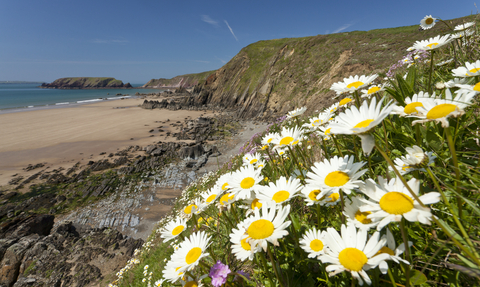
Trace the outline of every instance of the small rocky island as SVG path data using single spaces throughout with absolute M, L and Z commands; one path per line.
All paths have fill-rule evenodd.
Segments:
M 42 83 L 41 88 L 67 89 L 88 89 L 111 88 L 132 88 L 131 84 L 129 83 L 124 84 L 122 81 L 111 77 L 68 77 L 58 79 L 51 83 Z

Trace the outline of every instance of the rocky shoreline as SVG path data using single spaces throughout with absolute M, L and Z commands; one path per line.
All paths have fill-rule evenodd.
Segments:
M 216 117 L 203 117 L 168 123 L 177 129 L 164 135 L 177 140 L 165 142 L 159 141 L 146 146 L 131 146 L 108 155 L 105 159 L 89 162 L 85 166 L 77 163 L 66 169 L 47 170 L 42 163 L 27 165 L 24 170 L 30 172 L 39 170 L 26 178 L 19 174 L 10 180 L 11 190 L 0 192 L 0 286 L 67 286 L 93 286 L 122 267 L 131 256 L 134 249 L 141 245 L 150 234 L 155 225 L 170 209 L 185 186 L 226 160 L 225 155 L 229 153 L 236 154 L 239 148 L 231 149 L 240 141 L 245 142 L 255 132 L 252 127 L 239 134 L 239 130 L 252 123 L 239 123 L 233 115 L 225 113 Z M 82 247 L 92 251 L 86 255 L 88 259 L 72 262 L 73 258 L 83 257 L 84 251 L 76 247 L 82 241 Z M 207 110 L 205 106 L 180 106 L 181 109 Z M 181 94 L 167 93 L 165 97 L 182 98 Z M 177 109 L 176 100 L 164 108 Z M 151 133 L 161 133 L 162 127 L 151 129 Z M 29 188 L 30 192 L 21 194 L 18 190 Z M 32 230 L 31 226 L 45 226 L 39 230 Z M 39 265 L 42 259 L 53 263 Z M 142 107 L 149 110 L 147 99 Z M 112 268 L 102 268 L 97 262 Z M 62 275 L 51 270 L 63 270 Z M 240 135 L 245 136 L 236 141 L 232 141 Z M 263 124 L 254 127 L 261 131 Z M 31 223 L 39 220 L 45 224 Z M 97 238 L 92 241 L 84 238 Z M 58 242 L 62 242 L 62 249 Z

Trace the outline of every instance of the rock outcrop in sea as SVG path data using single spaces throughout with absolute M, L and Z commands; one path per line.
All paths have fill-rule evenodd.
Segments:
M 87 89 L 110 88 L 132 88 L 131 84 L 129 83 L 124 84 L 123 82 L 114 78 L 108 77 L 70 77 L 66 78 L 62 78 L 58 79 L 51 83 L 42 83 L 41 88 L 67 89 Z

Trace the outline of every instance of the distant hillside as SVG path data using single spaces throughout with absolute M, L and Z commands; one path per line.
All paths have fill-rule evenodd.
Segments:
M 208 71 L 204 72 L 195 74 L 189 74 L 177 76 L 171 79 L 159 78 L 161 79 L 152 79 L 143 86 L 145 88 L 177 88 L 181 87 L 190 88 L 196 85 L 201 81 L 203 81 L 210 75 L 216 71 Z
M 334 92 L 329 90 L 332 84 L 348 76 L 386 72 L 390 66 L 400 60 L 407 54 L 406 49 L 416 41 L 426 39 L 447 32 L 447 27 L 440 22 L 431 30 L 419 31 L 419 25 L 367 31 L 359 31 L 299 38 L 288 38 L 256 42 L 244 48 L 226 64 L 197 85 L 194 90 L 194 101 L 202 105 L 217 107 L 231 108 L 237 111 L 239 118 L 249 118 L 282 114 L 296 107 L 307 106 L 310 112 L 320 109 L 333 103 Z M 473 20 L 471 16 L 446 21 L 451 26 Z
M 128 83 L 124 85 L 122 81 L 109 77 L 69 77 L 67 78 L 62 78 L 58 79 L 53 82 L 48 84 L 44 83 L 39 87 L 43 88 L 74 89 L 80 89 L 103 88 L 129 88 L 133 87 Z

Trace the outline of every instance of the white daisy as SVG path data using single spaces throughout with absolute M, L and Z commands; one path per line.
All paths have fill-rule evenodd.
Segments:
M 326 248 L 325 241 L 326 231 L 322 231 L 318 230 L 314 226 L 314 228 L 307 231 L 299 242 L 302 249 L 308 254 L 308 258 L 315 258 L 319 256 L 324 254 Z
M 161 238 L 163 238 L 165 243 L 175 238 L 183 232 L 186 228 L 187 227 L 186 223 L 186 219 L 180 219 L 173 220 L 168 223 L 163 229 L 161 233 Z
M 161 287 L 164 281 L 164 279 L 160 279 L 154 282 L 154 287 Z
M 335 119 L 336 122 L 332 122 L 330 125 L 332 134 L 357 134 L 362 140 L 362 150 L 368 155 L 375 145 L 373 136 L 368 132 L 383 121 L 383 119 L 389 115 L 396 105 L 391 101 L 382 108 L 383 97 L 379 102 L 377 106 L 376 102 L 376 98 L 372 98 L 370 105 L 365 100 L 358 110 L 358 107 L 353 106 L 338 115 Z
M 364 212 L 360 211 L 361 206 L 366 205 L 360 201 L 360 196 L 354 196 L 351 201 L 347 198 L 345 201 L 345 205 L 343 213 L 346 217 L 347 221 L 347 225 L 351 224 L 355 225 L 358 229 L 364 229 L 368 230 L 377 226 L 379 222 L 378 221 L 374 221 L 367 216 L 372 213 L 368 211 Z
M 221 175 L 217 181 L 215 185 L 217 185 L 221 187 L 222 191 L 224 191 L 230 188 L 230 186 L 229 184 L 232 178 L 232 173 L 226 173 L 222 175 Z
M 219 200 L 216 205 L 219 210 L 221 210 L 225 209 L 230 210 L 231 206 L 232 203 L 235 202 L 235 194 L 233 193 L 225 192 L 219 199 Z
M 308 184 L 300 191 L 305 200 L 307 206 L 312 206 L 310 205 L 318 204 L 322 206 L 329 206 L 337 204 L 340 200 L 340 196 L 338 191 L 333 191 L 329 189 L 321 189 L 318 185 L 314 184 Z
M 467 83 L 468 81 L 468 79 L 466 78 L 455 78 L 446 82 L 445 83 L 445 87 L 448 88 L 453 88 L 457 86 L 458 85 L 463 85 Z
M 451 41 L 450 35 L 446 35 L 442 36 L 438 36 L 434 37 L 427 40 L 416 41 L 413 46 L 415 50 L 420 50 L 429 51 L 440 48 L 441 47 L 447 44 Z
M 367 86 L 377 78 L 379 76 L 376 74 L 368 76 L 367 76 L 363 75 L 359 76 L 357 75 L 348 77 L 343 79 L 343 82 L 339 82 L 332 85 L 331 89 L 335 90 L 339 95 L 338 91 L 354 93 L 353 92 Z
M 288 119 L 300 116 L 300 115 L 304 114 L 307 109 L 306 107 L 301 107 L 287 113 L 287 117 Z
M 206 232 L 200 231 L 192 234 L 191 236 L 181 243 L 179 249 L 174 252 L 170 261 L 181 267 L 178 272 L 190 271 L 197 265 L 202 258 L 208 256 L 210 253 L 205 252 L 210 244 L 210 237 L 208 237 Z
M 465 23 L 455 26 L 454 30 L 457 31 L 462 31 L 467 29 L 470 28 L 475 25 L 475 22 L 469 22 Z
M 414 117 L 420 118 L 420 120 L 416 120 L 412 122 L 412 125 L 425 122 L 432 121 L 440 122 L 444 128 L 449 126 L 448 117 L 459 117 L 465 113 L 464 109 L 471 105 L 471 102 L 475 94 L 471 93 L 465 93 L 457 94 L 454 99 L 449 89 L 446 89 L 445 95 L 445 99 L 436 99 L 435 102 L 426 102 L 423 107 L 417 107 L 417 111 L 420 112 Z
M 377 255 L 380 254 L 388 254 L 389 258 L 388 259 L 393 261 L 396 263 L 402 262 L 408 265 L 411 264 L 406 260 L 402 259 L 400 256 L 405 250 L 405 244 L 401 243 L 397 249 L 395 239 L 393 235 L 390 230 L 391 229 L 385 229 L 387 230 L 386 235 L 387 244 L 378 251 Z M 382 261 L 379 265 L 379 268 L 382 273 L 382 274 L 386 274 L 388 270 L 388 265 L 386 261 Z M 409 246 L 411 246 L 413 242 L 408 242 Z
M 336 112 L 339 106 L 339 103 L 338 102 L 331 105 L 331 106 L 325 109 L 325 112 L 329 113 L 333 113 Z
M 262 250 L 261 246 L 252 247 L 247 241 L 249 238 L 244 228 L 240 227 L 238 229 L 233 227 L 232 232 L 229 236 L 230 236 L 230 241 L 232 244 L 231 249 L 232 247 L 232 252 L 237 259 L 243 261 L 247 259 L 252 260 L 254 259 L 254 254 Z
M 330 112 L 321 112 L 323 113 L 319 113 L 318 118 L 320 121 L 320 125 L 324 125 L 331 121 L 334 118 L 335 114 Z
M 216 185 L 213 186 L 213 187 L 206 192 L 201 194 L 203 201 L 206 205 L 209 205 L 215 202 L 215 199 L 222 195 L 223 191 L 220 186 Z
M 351 104 L 353 101 L 353 99 L 349 97 L 345 97 L 345 98 L 339 101 L 338 106 L 339 108 L 348 105 L 346 104 Z
M 466 30 L 455 33 L 450 36 L 454 39 L 458 39 L 471 36 L 474 34 L 474 31 L 470 29 L 468 30 Z
M 331 132 L 331 128 L 329 124 L 328 126 L 324 127 L 320 127 L 319 130 L 317 134 L 321 136 L 324 140 L 329 140 L 333 134 Z
M 354 225 L 350 225 L 346 227 L 342 224 L 341 229 L 341 235 L 333 228 L 328 228 L 325 240 L 328 249 L 326 249 L 325 254 L 320 256 L 321 263 L 333 263 L 326 267 L 326 271 L 330 273 L 330 277 L 344 271 L 349 271 L 353 277 L 357 280 L 360 286 L 363 286 L 364 281 L 370 286 L 371 280 L 365 271 L 374 268 L 383 261 L 388 258 L 388 254 L 380 254 L 375 256 L 380 249 L 385 245 L 387 239 L 383 238 L 379 239 L 379 233 L 375 232 L 367 242 L 367 232 L 364 228 L 357 231 Z
M 438 20 L 430 15 L 427 16 L 425 16 L 420 22 L 420 26 L 425 30 L 432 28 L 435 24 L 435 21 Z
M 477 83 L 473 85 L 456 84 L 455 86 L 459 88 L 455 93 L 460 94 L 469 94 L 478 95 L 476 94 L 480 93 L 480 82 Z
M 263 180 L 263 176 L 261 174 L 259 170 L 255 170 L 254 166 L 248 165 L 250 166 L 243 166 L 237 171 L 232 174 L 230 188 L 230 192 L 235 195 L 235 201 L 242 199 L 245 199 L 253 197 L 253 192 L 259 189 L 260 187 L 259 183 Z
M 326 159 L 322 162 L 316 162 L 312 168 L 312 172 L 307 172 L 307 183 L 321 187 L 322 192 L 330 190 L 337 193 L 341 190 L 349 195 L 353 189 L 358 188 L 363 181 L 357 179 L 367 171 L 366 169 L 359 171 L 365 164 L 365 162 L 354 163 L 354 156 L 349 156 L 347 155 L 343 158 L 335 156 L 329 160 Z
M 313 131 L 317 129 L 321 124 L 321 122 L 319 118 L 317 117 L 312 117 L 308 119 L 309 121 L 309 122 L 302 125 L 302 127 L 303 127 L 311 131 Z
M 456 77 L 468 77 L 479 76 L 480 74 L 480 60 L 477 60 L 477 61 L 473 63 L 467 62 L 465 63 L 465 67 L 462 66 L 452 70 L 453 76 Z
M 433 164 L 436 157 L 433 154 L 433 152 L 429 152 L 425 153 L 419 146 L 414 145 L 413 147 L 406 147 L 407 155 L 395 159 L 395 166 L 402 176 L 412 171 L 416 170 L 420 170 L 425 171 L 424 167 Z M 389 165 L 389 170 L 394 170 Z
M 301 183 L 299 179 L 295 178 L 289 178 L 287 181 L 287 177 L 282 176 L 274 183 L 270 182 L 268 186 L 262 186 L 257 194 L 257 197 L 262 203 L 270 201 L 274 201 L 277 204 L 281 204 L 288 201 L 297 195 L 297 194 L 301 189 Z
M 432 215 L 429 208 L 423 207 L 413 198 L 408 190 L 399 178 L 394 178 L 388 182 L 380 175 L 378 178 L 379 183 L 378 185 L 371 179 L 367 179 L 365 186 L 359 189 L 369 197 L 369 200 L 361 199 L 366 204 L 359 209 L 363 212 L 371 211 L 373 213 L 366 217 L 375 220 L 380 220 L 376 230 L 380 230 L 389 223 L 393 221 L 400 221 L 402 217 L 411 222 L 419 221 L 424 224 L 430 224 L 431 217 Z M 430 192 L 418 197 L 423 204 L 431 204 L 439 202 L 441 195 L 437 192 Z M 412 178 L 408 183 L 409 186 L 416 195 L 418 196 L 420 184 L 419 180 Z
M 256 152 L 257 153 L 251 154 L 246 154 L 243 158 L 243 164 L 246 165 L 253 165 L 255 166 L 258 161 L 262 159 L 262 155 L 261 154 Z
M 198 198 L 196 199 L 195 199 L 188 205 L 183 208 L 183 216 L 185 217 L 189 217 L 193 215 L 191 214 L 198 214 L 205 209 L 206 205 Z
M 184 276 L 184 271 L 179 269 L 181 269 L 183 265 L 176 262 L 172 260 L 171 260 L 169 261 L 168 261 L 164 268 L 162 272 L 163 274 L 163 278 L 168 281 L 173 283 L 175 282 L 183 276 Z
M 411 98 L 409 97 L 405 98 L 405 107 L 399 106 L 397 106 L 393 109 L 392 114 L 397 114 L 404 117 L 407 116 L 416 115 L 418 112 L 416 108 L 419 107 L 423 107 L 425 102 L 429 102 L 434 103 L 435 96 L 435 92 L 431 97 L 427 92 L 419 92 L 418 94 L 414 94 Z
M 209 275 L 207 274 L 204 275 L 197 278 L 193 278 L 187 275 L 182 277 L 180 282 L 182 286 L 183 287 L 202 287 L 203 285 L 201 281 L 203 279 L 207 277 Z
M 451 58 L 440 62 L 434 65 L 438 66 L 442 66 L 447 64 L 453 61 L 453 58 Z
M 290 211 L 290 206 L 280 207 L 278 210 L 274 207 L 269 207 L 265 205 L 260 209 L 254 209 L 254 215 L 247 218 L 238 225 L 243 228 L 246 233 L 242 239 L 247 238 L 246 242 L 247 242 L 254 248 L 259 246 L 265 251 L 266 251 L 268 241 L 276 246 L 280 245 L 277 240 L 289 234 L 285 229 L 292 223 L 289 221 L 285 221 Z
M 373 95 L 385 90 L 385 85 L 372 85 L 367 89 L 361 90 L 362 94 L 361 97 L 364 98 L 369 98 Z
M 303 131 L 295 126 L 295 127 L 288 129 L 290 128 L 283 127 L 281 132 L 278 137 L 275 138 L 272 142 L 276 145 L 275 149 L 279 148 L 283 148 L 288 146 L 292 146 L 296 145 L 302 140 L 303 136 Z
M 272 142 L 275 138 L 279 137 L 279 134 L 275 132 L 273 133 L 269 133 L 265 135 L 262 139 L 261 143 L 263 146 L 267 145 L 267 146 L 271 144 L 273 145 L 273 142 Z

